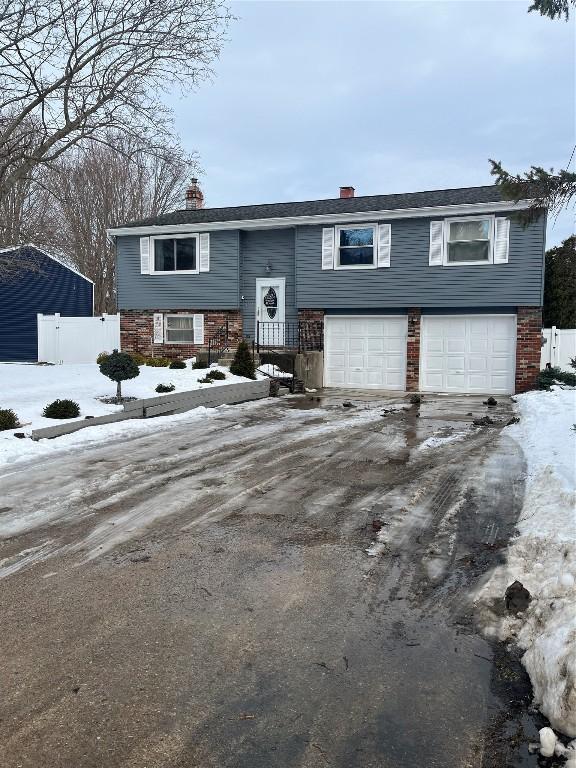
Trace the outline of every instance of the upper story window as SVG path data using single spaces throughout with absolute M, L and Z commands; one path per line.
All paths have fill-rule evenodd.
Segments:
M 176 235 L 172 236 L 157 236 L 151 238 L 153 252 L 152 257 L 153 271 L 157 273 L 176 272 L 185 272 L 194 273 L 198 272 L 197 236 L 186 235 L 182 236 Z
M 451 220 L 446 220 L 446 264 L 469 264 L 490 263 L 492 259 L 493 217 L 482 218 Z
M 337 227 L 336 234 L 336 269 L 369 268 L 376 267 L 375 225 L 363 225 L 355 227 Z

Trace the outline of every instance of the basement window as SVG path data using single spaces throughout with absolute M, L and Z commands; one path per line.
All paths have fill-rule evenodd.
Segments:
M 194 344 L 194 315 L 167 315 L 165 318 L 166 322 L 165 333 L 165 343 L 185 343 Z

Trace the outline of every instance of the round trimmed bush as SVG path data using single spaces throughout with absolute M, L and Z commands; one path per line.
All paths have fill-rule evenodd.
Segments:
M 19 426 L 19 421 L 17 416 L 15 412 L 11 409 L 0 409 L 0 431 L 15 429 Z
M 206 360 L 197 359 L 192 365 L 193 370 L 194 369 L 205 369 L 209 367 L 208 364 Z
M 156 386 L 155 391 L 158 393 L 164 393 L 171 392 L 175 390 L 175 385 L 171 383 L 169 384 L 163 384 L 161 383 Z
M 182 360 L 173 360 L 168 367 L 171 369 L 185 369 L 186 367 L 186 363 Z
M 57 399 L 45 407 L 43 411 L 43 416 L 47 418 L 62 419 L 68 419 L 78 417 L 80 414 L 79 404 L 72 400 L 66 399 Z
M 129 354 L 114 350 L 112 354 L 99 366 L 100 372 L 117 384 L 117 389 L 116 396 L 119 401 L 122 397 L 121 388 L 121 382 L 135 378 L 141 373 L 138 366 Z
M 225 373 L 218 370 L 211 370 L 206 374 L 206 378 L 209 378 L 213 380 L 224 380 L 226 377 Z

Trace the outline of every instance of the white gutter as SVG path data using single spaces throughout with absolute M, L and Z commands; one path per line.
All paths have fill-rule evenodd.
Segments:
M 395 219 L 426 217 L 441 217 L 459 215 L 473 215 L 485 213 L 496 213 L 504 211 L 529 209 L 534 201 L 530 200 L 523 200 L 516 203 L 510 201 L 442 206 L 327 214 L 253 219 L 215 222 L 157 225 L 112 228 L 107 230 L 108 236 L 192 232 L 204 232 L 241 229 L 245 230 L 328 224 L 349 223 L 378 220 L 379 221 Z

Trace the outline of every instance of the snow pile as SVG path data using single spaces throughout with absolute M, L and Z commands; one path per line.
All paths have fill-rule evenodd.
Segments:
M 284 378 L 292 378 L 292 374 L 287 372 L 282 371 L 277 365 L 269 364 L 263 364 L 258 367 L 258 371 L 273 377 Z
M 576 737 L 576 433 L 571 429 L 576 421 L 576 390 L 555 388 L 550 392 L 537 391 L 518 396 L 520 422 L 504 431 L 522 446 L 527 462 L 526 491 L 517 536 L 509 548 L 507 564 L 495 572 L 481 594 L 481 601 L 501 599 L 508 585 L 517 579 L 530 591 L 533 600 L 525 613 L 500 619 L 491 616 L 492 631 L 502 639 L 514 638 L 525 652 L 523 662 L 532 681 L 536 703 L 554 727 L 571 737 Z
M 100 373 L 97 364 L 67 364 L 52 366 L 30 364 L 4 363 L 0 365 L 0 409 L 13 409 L 23 426 L 17 429 L 0 432 L 0 465 L 40 455 L 63 447 L 98 442 L 104 439 L 117 437 L 129 431 L 145 431 L 151 427 L 136 426 L 137 421 L 122 422 L 92 428 L 59 438 L 55 441 L 42 440 L 38 442 L 14 438 L 14 432 L 24 432 L 27 438 L 33 429 L 60 424 L 62 420 L 44 418 L 41 413 L 46 405 L 56 399 L 72 399 L 80 405 L 81 418 L 88 415 L 97 416 L 121 411 L 123 406 L 104 403 L 98 398 L 109 398 L 115 395 L 116 384 Z M 192 369 L 189 363 L 186 369 L 157 368 L 145 366 L 140 366 L 140 374 L 137 378 L 122 382 L 122 396 L 141 398 L 162 396 L 155 392 L 155 387 L 160 383 L 174 383 L 176 392 L 215 387 L 198 382 L 207 374 L 206 369 Z M 242 377 L 231 375 L 227 369 L 215 365 L 210 367 L 226 373 L 226 379 L 216 382 L 220 385 L 249 381 Z M 153 419 L 154 429 L 158 429 L 158 419 Z
M 457 432 L 452 434 L 444 435 L 432 436 L 423 441 L 419 446 L 417 450 L 424 450 L 437 448 L 441 446 L 462 440 L 467 436 L 467 432 Z

